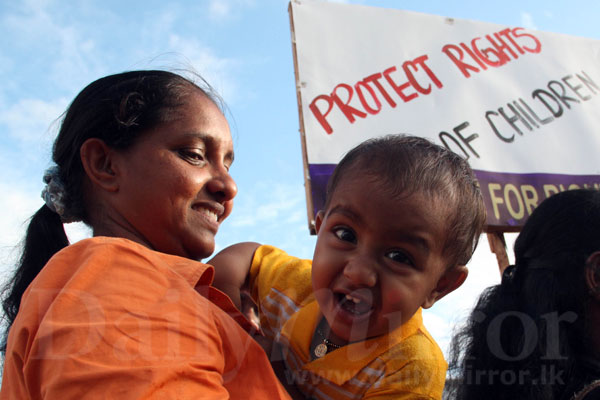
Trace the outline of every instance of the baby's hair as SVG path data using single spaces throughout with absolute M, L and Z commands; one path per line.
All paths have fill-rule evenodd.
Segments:
M 398 134 L 369 139 L 349 151 L 338 164 L 328 182 L 325 209 L 329 206 L 329 202 L 339 183 L 348 173 L 365 174 L 389 187 L 391 196 L 405 196 L 418 192 L 423 193 L 443 202 L 444 206 L 448 209 L 446 242 L 444 248 L 444 254 L 448 256 L 448 266 L 466 265 L 476 247 L 486 219 L 486 212 L 479 186 L 474 174 L 467 161 L 444 147 L 435 144 L 425 138 Z
M 591 353 L 585 335 L 586 324 L 585 310 L 590 298 L 584 275 L 586 261 L 591 254 L 600 250 L 600 191 L 580 189 L 559 193 L 545 200 L 536 208 L 523 227 L 515 243 L 515 265 L 508 267 L 503 276 L 502 283 L 488 288 L 481 295 L 464 328 L 456 334 L 452 342 L 450 368 L 455 384 L 449 384 L 451 398 L 466 399 L 569 399 L 590 377 L 585 375 L 581 356 Z M 506 371 L 502 374 L 510 379 L 490 376 L 491 371 Z
M 58 177 L 64 186 L 64 206 L 70 216 L 69 220 L 89 222 L 84 200 L 83 186 L 85 175 L 80 156 L 80 148 L 85 141 L 91 138 L 98 138 L 111 148 L 124 150 L 130 147 L 141 135 L 162 123 L 177 118 L 177 110 L 186 101 L 186 97 L 196 92 L 204 95 L 222 110 L 222 101 L 204 80 L 198 76 L 198 84 L 187 78 L 171 72 L 158 70 L 140 70 L 121 73 L 104 77 L 92 82 L 75 97 L 64 115 L 59 132 L 53 146 L 52 158 L 57 168 Z M 22 246 L 22 253 L 13 275 L 3 289 L 3 307 L 7 324 L 1 350 L 5 352 L 7 335 L 19 309 L 21 298 L 25 290 L 47 262 L 54 254 L 69 244 L 60 216 L 44 204 L 31 218 Z

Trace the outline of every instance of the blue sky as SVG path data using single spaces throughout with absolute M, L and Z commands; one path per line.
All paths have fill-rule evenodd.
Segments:
M 309 235 L 303 182 L 301 149 L 287 1 L 282 0 L 94 1 L 23 0 L 0 2 L 0 80 L 0 208 L 4 212 L 0 222 L 0 278 L 5 277 L 17 254 L 15 247 L 22 236 L 27 218 L 41 206 L 42 173 L 50 164 L 50 152 L 59 117 L 73 97 L 88 83 L 102 76 L 126 70 L 150 68 L 193 69 L 205 77 L 225 98 L 235 143 L 236 159 L 231 172 L 240 187 L 233 214 L 223 225 L 217 239 L 217 249 L 241 241 L 256 241 L 275 245 L 303 258 L 311 258 L 315 237 Z M 597 27 L 600 5 L 595 1 L 450 1 L 355 0 L 344 3 L 402 9 L 457 18 L 467 19 L 599 39 L 600 33 Z M 499 280 L 496 262 L 484 236 L 470 266 L 471 272 L 466 285 L 434 306 L 425 316 L 427 325 L 444 348 L 454 325 L 471 305 L 481 289 Z M 84 227 L 69 225 L 69 234 L 75 240 L 88 234 Z M 507 240 L 511 245 L 515 235 L 507 235 Z

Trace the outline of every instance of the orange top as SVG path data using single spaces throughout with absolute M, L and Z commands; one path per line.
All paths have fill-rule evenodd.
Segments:
M 96 237 L 68 246 L 53 257 L 23 295 L 21 307 L 9 335 L 0 399 L 67 399 L 72 398 L 143 399 L 253 398 L 258 399 L 290 398 L 277 380 L 262 349 L 223 309 L 235 313 L 232 302 L 222 293 L 210 286 L 214 272 L 211 266 L 183 258 L 153 251 L 126 239 Z

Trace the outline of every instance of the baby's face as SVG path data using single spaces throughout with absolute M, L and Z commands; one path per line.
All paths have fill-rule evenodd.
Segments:
M 318 238 L 313 259 L 312 276 L 313 289 L 322 312 L 338 341 L 354 342 L 388 333 L 410 319 L 420 307 L 428 308 L 435 302 L 438 282 L 445 272 L 447 264 L 442 250 L 446 239 L 448 207 L 419 192 L 406 196 L 391 196 L 381 183 L 366 179 L 360 175 L 356 177 L 346 177 L 340 182 L 332 196 L 328 209 L 317 217 Z

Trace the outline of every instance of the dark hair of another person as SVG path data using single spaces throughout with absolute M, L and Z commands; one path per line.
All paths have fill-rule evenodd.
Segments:
M 349 151 L 337 165 L 328 183 L 325 210 L 339 183 L 349 174 L 364 174 L 389 189 L 390 196 L 408 196 L 414 193 L 423 193 L 438 201 L 436 205 L 446 207 L 448 212 L 446 222 L 447 232 L 444 252 L 448 257 L 448 266 L 466 265 L 472 256 L 485 222 L 486 212 L 479 186 L 467 161 L 444 147 L 435 144 L 424 138 L 400 134 L 380 137 L 367 140 Z
M 59 132 L 53 146 L 52 158 L 58 169 L 59 177 L 64 184 L 66 193 L 65 208 L 77 220 L 89 223 L 85 208 L 83 186 L 85 174 L 80 157 L 80 148 L 85 141 L 91 138 L 100 138 L 111 148 L 123 150 L 131 146 L 139 136 L 162 123 L 177 118 L 177 110 L 189 95 L 198 90 L 219 107 L 220 100 L 203 80 L 206 91 L 190 80 L 174 73 L 158 70 L 140 70 L 121 73 L 100 78 L 87 86 L 75 97 L 63 117 Z M 23 293 L 51 257 L 69 244 L 61 218 L 44 204 L 31 218 L 22 246 L 22 252 L 14 273 L 3 289 L 3 307 L 8 325 L 4 333 L 0 349 L 5 352 L 8 332 L 17 314 Z
M 509 266 L 503 275 L 502 283 L 486 289 L 480 297 L 465 326 L 453 339 L 451 352 L 449 390 L 450 398 L 464 400 L 526 399 L 531 400 L 566 400 L 591 379 L 582 356 L 587 354 L 585 333 L 586 329 L 585 310 L 589 297 L 584 272 L 587 258 L 594 252 L 600 250 L 600 192 L 586 189 L 561 192 L 545 200 L 536 208 L 523 227 L 515 243 L 515 267 Z

